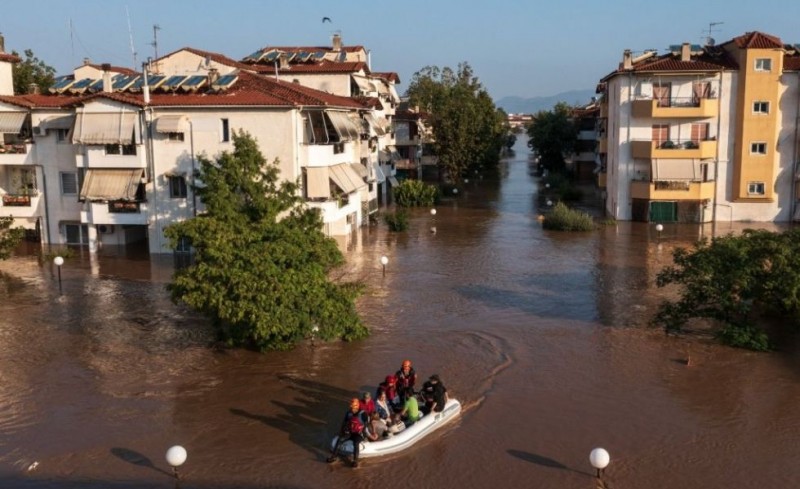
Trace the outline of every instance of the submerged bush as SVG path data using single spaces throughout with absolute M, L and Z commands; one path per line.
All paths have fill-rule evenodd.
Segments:
M 434 204 L 438 196 L 438 191 L 436 187 L 417 180 L 405 180 L 394 188 L 394 198 L 397 205 L 403 207 L 409 207 L 430 206 Z
M 544 217 L 543 228 L 546 229 L 564 231 L 589 231 L 594 229 L 594 223 L 591 216 L 581 211 L 571 209 L 559 201 L 554 207 L 552 211 Z
M 396 212 L 384 215 L 384 219 L 388 226 L 391 231 L 398 232 L 406 230 L 408 227 L 408 215 L 405 211 L 401 210 L 397 210 Z

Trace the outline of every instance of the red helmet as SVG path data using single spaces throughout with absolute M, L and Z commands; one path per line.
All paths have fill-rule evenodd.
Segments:
M 396 377 L 393 375 L 388 375 L 387 377 L 386 375 L 385 382 L 388 384 L 395 384 L 396 382 Z
M 404 360 L 402 363 L 402 368 L 410 368 L 411 366 L 412 365 L 410 360 Z

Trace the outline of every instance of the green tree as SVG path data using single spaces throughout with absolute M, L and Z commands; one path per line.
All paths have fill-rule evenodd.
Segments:
M 29 93 L 31 84 L 35 83 L 43 93 L 53 85 L 55 78 L 55 69 L 36 57 L 31 49 L 24 50 L 24 59 L 20 62 L 13 65 L 12 71 L 14 94 L 25 94 Z M 13 55 L 20 57 L 18 53 L 14 50 Z
M 451 181 L 459 182 L 465 172 L 471 168 L 497 164 L 500 151 L 505 141 L 505 120 L 502 111 L 498 111 L 488 93 L 473 74 L 472 68 L 467 62 L 459 64 L 457 70 L 428 66 L 414 74 L 407 92 L 411 104 L 422 107 L 428 114 L 434 140 L 434 148 L 440 166 Z
M 168 287 L 174 301 L 187 304 L 212 319 L 221 339 L 230 345 L 254 347 L 261 350 L 290 348 L 302 339 L 311 337 L 352 340 L 364 337 L 369 333 L 356 314 L 355 301 L 361 287 L 351 283 L 335 283 L 329 279 L 329 272 L 344 260 L 334 240 L 322 234 L 322 223 L 318 210 L 306 208 L 298 194 L 298 184 L 280 180 L 277 160 L 270 165 L 259 151 L 256 141 L 247 133 L 234 134 L 234 151 L 222 153 L 216 161 L 200 158 L 198 194 L 207 211 L 193 219 L 171 225 L 165 232 L 174 249 L 181 239 L 187 239 L 194 249 L 195 259 L 191 266 L 177 272 Z
M 10 257 L 11 253 L 16 247 L 24 236 L 24 230 L 21 228 L 11 228 L 13 221 L 13 217 L 0 217 L 0 260 L 4 260 Z
M 692 251 L 680 248 L 673 252 L 673 265 L 665 268 L 657 275 L 657 285 L 661 287 L 671 284 L 681 285 L 680 300 L 663 303 L 653 321 L 669 331 L 680 331 L 691 318 L 710 319 L 714 333 L 724 342 L 736 346 L 759 350 L 770 349 L 770 342 L 766 332 L 756 323 L 765 313 L 776 314 L 785 319 L 782 324 L 795 329 L 800 325 L 800 230 L 791 230 L 784 233 L 776 233 L 760 230 L 747 230 L 740 236 L 727 236 L 697 243 Z
M 536 150 L 540 157 L 541 166 L 551 172 L 558 173 L 566 173 L 566 168 L 564 155 L 572 152 L 577 141 L 578 129 L 571 117 L 571 109 L 565 102 L 560 102 L 554 106 L 553 111 L 541 111 L 534 115 L 534 120 L 528 127 L 527 131 L 529 138 L 529 146 Z

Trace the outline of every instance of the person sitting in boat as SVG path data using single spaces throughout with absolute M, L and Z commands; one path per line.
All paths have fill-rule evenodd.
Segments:
M 353 459 L 352 466 L 357 468 L 361 441 L 367 419 L 363 412 L 360 409 L 360 400 L 357 398 L 353 398 L 350 403 L 350 408 L 345 415 L 340 431 L 340 433 L 331 454 L 326 461 L 329 463 L 336 461 L 339 449 L 344 442 L 348 440 L 352 441 L 353 447 Z
M 381 419 L 377 412 L 373 412 L 371 416 L 368 424 L 365 429 L 365 436 L 367 440 L 373 442 L 382 440 L 387 433 L 388 428 L 385 421 Z
M 415 386 L 417 375 L 413 368 L 410 360 L 404 360 L 401 365 L 401 369 L 396 372 L 397 386 L 401 394 L 401 403 L 405 402 L 404 392 L 410 387 L 412 393 L 415 393 Z
M 381 392 L 385 392 L 388 400 L 393 409 L 397 410 L 401 407 L 399 395 L 396 386 L 396 379 L 394 375 L 388 375 L 383 383 L 380 384 L 376 393 L 376 397 L 379 397 Z
M 383 421 L 391 422 L 394 411 L 387 399 L 386 392 L 384 391 L 379 391 L 377 399 L 375 402 L 375 411 Z
M 417 399 L 415 395 L 408 389 L 406 392 L 406 401 L 402 410 L 400 413 L 402 418 L 405 423 L 406 427 L 411 425 L 420 419 L 421 415 Z
M 370 392 L 363 392 L 362 397 L 360 401 L 360 410 L 364 412 L 367 417 L 371 416 L 376 410 L 375 403 L 371 396 Z
M 443 409 L 448 399 L 446 387 L 442 383 L 438 374 L 430 375 L 430 379 L 423 384 L 422 392 L 425 403 L 422 409 L 425 414 L 432 412 L 441 412 Z

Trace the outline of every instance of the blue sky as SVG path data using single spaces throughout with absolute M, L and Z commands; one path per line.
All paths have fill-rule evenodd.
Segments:
M 360 44 L 371 50 L 373 71 L 396 71 L 400 76 L 402 93 L 414 72 L 427 65 L 454 66 L 467 60 L 495 100 L 508 96 L 546 96 L 570 90 L 593 88 L 598 80 L 616 67 L 626 47 L 638 52 L 651 47 L 662 51 L 670 45 L 685 42 L 699 43 L 710 22 L 725 22 L 716 26 L 713 36 L 719 43 L 753 29 L 779 36 L 785 43 L 800 44 L 800 0 L 773 0 L 769 2 L 701 1 L 672 0 L 660 6 L 630 0 L 537 2 L 532 0 L 511 1 L 435 0 L 362 1 L 344 0 L 230 0 L 226 1 L 142 0 L 42 0 L 35 2 L 6 2 L 2 7 L 0 30 L 6 39 L 6 51 L 30 49 L 61 74 L 68 73 L 84 59 L 133 67 L 126 5 L 139 62 L 152 55 L 153 24 L 159 24 L 159 55 L 187 46 L 218 52 L 239 59 L 265 45 L 329 45 L 333 32 L 340 32 L 346 45 Z M 333 23 L 321 23 L 323 16 L 331 17 Z

